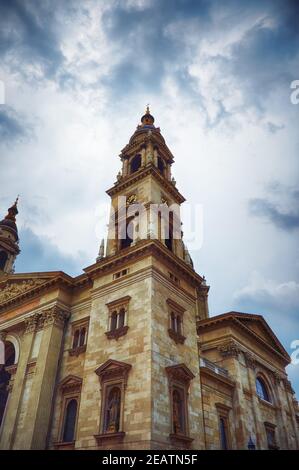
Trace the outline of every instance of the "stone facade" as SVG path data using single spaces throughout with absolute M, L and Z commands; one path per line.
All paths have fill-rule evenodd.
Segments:
M 0 372 L 1 408 L 0 449 L 247 449 L 250 442 L 260 449 L 274 448 L 299 449 L 298 406 L 285 371 L 289 356 L 261 316 L 233 312 L 209 318 L 207 298 L 209 289 L 204 278 L 194 271 L 192 261 L 182 239 L 167 240 L 162 219 L 154 221 L 149 211 L 150 203 L 181 204 L 184 200 L 171 176 L 172 155 L 148 110 L 129 143 L 121 152 L 122 170 L 114 186 L 108 190 L 114 209 L 118 210 L 118 196 L 126 196 L 127 204 L 144 203 L 145 211 L 137 221 L 134 209 L 129 217 L 133 227 L 133 236 L 124 242 L 110 235 L 115 231 L 115 220 L 111 217 L 105 255 L 102 243 L 96 263 L 85 269 L 83 275 L 73 278 L 62 272 L 15 274 L 7 272 L 0 277 L 0 333 L 5 345 L 6 363 Z M 257 385 L 258 379 L 266 389 L 263 399 Z M 143 225 L 146 237 L 140 237 L 137 228 Z

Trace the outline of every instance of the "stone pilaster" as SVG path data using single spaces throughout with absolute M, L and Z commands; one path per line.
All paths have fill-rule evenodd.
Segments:
M 36 370 L 33 383 L 24 426 L 26 433 L 22 438 L 19 447 L 23 449 L 44 449 L 46 446 L 46 442 L 52 407 L 52 401 L 61 349 L 65 322 L 68 318 L 68 314 L 55 306 L 43 312 L 41 316 L 41 325 L 43 329 L 43 335 L 36 365 Z
M 30 357 L 35 331 L 38 321 L 39 316 L 35 314 L 25 319 L 25 328 L 21 343 L 19 361 L 12 387 L 8 398 L 6 416 L 2 428 L 2 432 L 0 438 L 0 449 L 12 449 L 16 431 L 19 412 L 21 404 L 24 387 L 26 376 L 27 363 L 28 363 Z
M 278 409 L 277 418 L 279 422 L 278 430 L 279 434 L 281 448 L 285 449 L 289 449 L 290 445 L 288 433 L 287 428 L 287 419 L 283 396 L 281 387 L 283 382 L 283 378 L 278 373 L 274 373 L 274 381 L 276 392 L 277 407 Z
M 247 444 L 248 438 L 246 430 L 245 415 L 246 405 L 242 385 L 241 367 L 239 361 L 239 355 L 241 351 L 237 343 L 231 340 L 224 343 L 218 347 L 218 350 L 225 361 L 224 366 L 229 369 L 236 382 L 236 385 L 234 393 L 233 406 L 233 413 L 235 418 L 236 442 L 237 449 L 247 449 Z M 225 363 L 229 364 L 229 368 Z
M 256 381 L 255 370 L 257 365 L 254 357 L 252 354 L 245 352 L 244 355 L 247 368 L 249 387 L 251 394 L 251 398 L 253 415 L 256 434 L 256 448 L 260 449 L 264 448 L 262 440 L 264 435 L 261 423 L 262 421 L 259 404 L 259 399 L 256 393 Z

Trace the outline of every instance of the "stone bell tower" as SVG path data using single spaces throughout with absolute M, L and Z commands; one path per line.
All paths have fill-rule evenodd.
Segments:
M 141 117 L 141 122 L 127 144 L 121 152 L 120 157 L 122 164 L 122 170 L 118 173 L 115 185 L 107 191 L 112 200 L 111 215 L 106 252 L 107 256 L 118 253 L 124 249 L 135 245 L 140 239 L 156 239 L 165 245 L 171 252 L 191 266 L 192 261 L 182 239 L 180 211 L 180 206 L 185 200 L 176 187 L 176 182 L 171 173 L 171 169 L 174 159 L 172 154 L 167 146 L 159 128 L 154 125 L 155 120 L 147 106 L 145 114 Z
M 117 427 L 117 438 L 123 439 L 123 449 L 138 445 L 150 448 L 204 448 L 197 332 L 196 321 L 208 317 L 207 298 L 209 289 L 204 278 L 195 272 L 189 252 L 184 243 L 180 213 L 180 207 L 185 200 L 177 188 L 171 170 L 174 158 L 161 133 L 160 128 L 155 126 L 155 120 L 148 107 L 139 125 L 120 154 L 122 166 L 115 183 L 107 192 L 111 199 L 111 210 L 106 249 L 102 245 L 96 264 L 86 269 L 87 274 L 107 276 L 106 297 L 94 301 L 91 312 L 109 312 L 108 329 L 105 315 L 98 322 L 99 331 L 91 328 L 89 335 L 93 338 L 107 336 L 101 342 L 104 353 L 97 353 L 97 361 L 105 365 L 117 361 L 130 368 L 122 394 L 124 403 L 123 417 Z M 106 436 L 104 427 L 97 439 L 102 446 Z M 87 349 L 87 360 L 92 360 L 95 349 Z M 105 273 L 115 265 L 112 281 Z M 103 290 L 106 282 L 104 276 L 96 287 Z M 84 392 L 82 400 L 92 391 L 88 389 Z
M 18 213 L 17 205 L 18 201 L 18 197 L 15 202 L 8 210 L 8 212 L 4 219 L 0 223 L 0 276 L 3 274 L 10 274 L 14 272 L 14 263 L 16 258 L 20 251 L 19 246 L 19 240 L 17 227 L 16 222 L 16 216 Z

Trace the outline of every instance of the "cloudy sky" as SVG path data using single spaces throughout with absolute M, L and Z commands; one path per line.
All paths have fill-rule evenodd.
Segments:
M 118 154 L 128 141 L 148 103 L 176 160 L 173 169 L 178 188 L 190 202 L 203 207 L 203 243 L 200 249 L 191 250 L 196 270 L 205 275 L 210 286 L 210 315 L 236 310 L 263 314 L 291 354 L 291 342 L 299 339 L 299 173 L 298 169 L 299 137 L 298 129 L 299 106 L 290 101 L 292 80 L 299 80 L 299 4 L 295 1 L 271 1 L 112 0 L 107 1 L 0 0 L 0 79 L 5 89 L 5 103 L 0 104 L 0 213 L 4 215 L 8 206 L 20 194 L 18 223 L 22 250 L 16 264 L 16 272 L 62 269 L 73 276 L 95 260 L 101 235 L 105 230 L 105 221 L 101 216 L 100 207 L 109 200 L 104 191 L 112 185 L 120 168 Z M 291 365 L 289 372 L 299 396 L 299 365 Z

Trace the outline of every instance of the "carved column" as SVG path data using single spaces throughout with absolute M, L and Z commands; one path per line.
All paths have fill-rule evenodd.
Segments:
M 262 441 L 263 443 L 263 438 L 264 434 L 262 426 L 262 421 L 259 404 L 259 400 L 256 391 L 256 378 L 255 374 L 256 364 L 255 358 L 249 353 L 245 352 L 244 355 L 247 368 L 248 378 L 251 395 L 252 408 L 255 427 L 256 433 L 256 448 L 259 449 L 263 448 Z
M 237 449 L 247 449 L 248 436 L 245 419 L 245 409 L 246 411 L 245 399 L 243 391 L 242 382 L 241 367 L 239 361 L 240 348 L 235 342 L 231 340 L 219 346 L 218 350 L 223 358 L 225 359 L 226 364 L 224 364 L 236 381 L 236 385 L 233 400 L 233 411 L 235 419 L 236 439 Z
M 45 449 L 48 430 L 52 407 L 52 402 L 63 338 L 64 325 L 69 316 L 68 313 L 63 311 L 56 306 L 42 312 L 41 320 L 43 329 L 42 340 L 36 364 L 36 370 L 29 400 L 27 414 L 25 420 L 24 429 L 26 429 L 26 434 L 19 447 L 26 449 Z
M 19 413 L 26 377 L 26 371 L 31 352 L 35 332 L 39 316 L 35 314 L 25 319 L 25 328 L 23 337 L 21 343 L 19 360 L 12 388 L 11 388 L 7 404 L 7 409 L 4 422 L 2 428 L 2 433 L 0 439 L 0 449 L 11 449 L 13 446 L 15 436 Z

